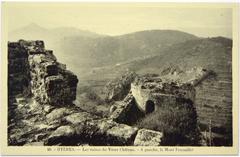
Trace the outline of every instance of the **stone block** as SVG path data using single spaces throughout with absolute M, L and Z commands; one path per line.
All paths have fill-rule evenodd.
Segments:
M 58 128 L 53 132 L 52 133 L 46 141 L 45 144 L 48 145 L 64 145 L 66 143 L 70 143 L 69 138 L 75 134 L 75 129 L 73 127 L 69 126 L 61 126 Z
M 139 130 L 134 141 L 134 146 L 160 146 L 161 144 L 161 138 L 163 137 L 163 133 L 156 131 L 146 129 L 142 129 L 140 130 Z

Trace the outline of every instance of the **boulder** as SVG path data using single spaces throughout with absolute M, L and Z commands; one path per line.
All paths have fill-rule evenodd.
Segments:
M 61 120 L 63 117 L 68 115 L 74 112 L 73 111 L 73 110 L 63 107 L 61 108 L 57 108 L 53 110 L 48 114 L 46 116 L 47 122 L 50 123 L 57 120 Z
M 91 120 L 95 117 L 94 116 L 86 112 L 81 112 L 79 113 L 74 113 L 65 117 L 64 119 L 68 122 L 69 122 L 75 125 L 83 122 L 87 120 Z
M 115 139 L 116 141 L 116 145 L 131 145 L 133 140 L 136 135 L 138 129 L 134 127 L 129 126 L 124 124 L 120 124 L 116 123 L 117 124 L 106 131 L 106 136 L 108 136 L 114 138 L 113 142 Z
M 95 125 L 98 129 L 96 133 L 94 138 L 99 139 L 99 136 L 101 136 L 101 143 L 97 143 L 103 145 L 131 145 L 136 134 L 138 129 L 134 127 L 129 126 L 124 124 L 120 124 L 115 122 L 111 120 L 105 119 L 101 119 L 103 120 L 98 120 L 93 122 L 92 124 L 93 126 L 95 122 Z
M 45 145 L 65 145 L 71 141 L 67 141 L 73 136 L 74 136 L 75 132 L 75 129 L 73 127 L 69 126 L 61 126 L 58 128 L 53 132 L 52 133 L 48 138 L 45 143 Z
M 160 132 L 146 129 L 142 129 L 140 130 L 139 130 L 134 141 L 134 146 L 160 146 L 161 144 L 161 139 L 163 136 L 164 135 Z

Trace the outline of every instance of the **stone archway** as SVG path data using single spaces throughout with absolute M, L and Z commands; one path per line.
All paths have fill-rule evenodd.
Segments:
M 145 110 L 146 114 L 152 113 L 155 109 L 155 105 L 153 101 L 152 100 L 148 100 L 146 103 Z

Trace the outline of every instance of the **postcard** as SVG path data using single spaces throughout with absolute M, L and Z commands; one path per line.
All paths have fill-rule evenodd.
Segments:
M 238 151 L 238 119 L 239 111 L 238 101 L 239 3 L 131 3 L 116 3 L 56 2 L 2 2 L 2 9 L 1 97 L 1 150 L 3 155 L 236 155 Z

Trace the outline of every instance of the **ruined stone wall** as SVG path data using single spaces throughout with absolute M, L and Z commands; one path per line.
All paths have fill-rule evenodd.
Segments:
M 57 105 L 70 104 L 75 100 L 76 96 L 76 89 L 78 81 L 77 76 L 70 71 L 66 70 L 66 66 L 58 62 L 56 58 L 53 54 L 51 50 L 45 50 L 44 43 L 43 41 L 27 41 L 21 40 L 18 42 L 8 42 L 8 49 L 9 59 L 8 57 L 9 65 L 9 92 L 14 94 L 21 93 L 26 89 L 33 94 L 33 97 L 39 102 L 45 104 Z
M 139 108 L 136 104 L 136 103 L 135 99 L 131 93 L 129 93 L 125 98 L 123 101 L 116 103 L 111 107 L 110 115 L 109 117 L 115 121 L 119 123 L 122 123 L 130 125 L 134 125 L 137 121 L 143 117 L 144 117 L 144 114 Z
M 134 98 L 135 98 L 136 104 L 141 111 L 145 112 L 145 107 L 147 99 L 148 100 L 152 100 L 150 93 L 150 90 L 146 89 L 142 89 L 140 85 L 139 87 L 137 84 L 137 86 L 133 84 L 131 84 L 131 91 Z
M 191 100 L 193 103 L 195 100 L 195 91 L 193 87 L 191 86 L 184 85 L 175 89 L 170 89 L 164 88 L 165 91 L 164 92 L 152 90 L 153 89 L 145 89 L 141 86 L 143 85 L 137 85 L 133 83 L 131 85 L 131 91 L 136 101 L 136 105 L 138 106 L 141 111 L 146 112 L 146 102 L 149 100 L 153 101 L 156 109 L 161 107 L 163 105 L 176 103 L 178 98 L 182 98 L 187 100 Z
M 82 145 L 147 145 L 156 146 L 161 145 L 161 140 L 163 133 L 146 129 L 141 129 L 123 124 L 122 118 L 129 122 L 129 118 L 133 118 L 134 116 L 123 114 L 127 112 L 132 112 L 136 115 L 134 104 L 134 99 L 131 95 L 124 100 L 124 107 L 120 109 L 116 109 L 116 116 L 103 119 L 82 110 L 72 105 L 68 105 L 76 98 L 76 89 L 78 81 L 77 76 L 67 70 L 65 65 L 58 63 L 56 58 L 53 54 L 51 50 L 46 50 L 43 41 L 28 41 L 20 40 L 19 42 L 8 42 L 9 80 L 9 91 L 12 95 L 9 105 L 8 120 L 8 144 L 20 146 L 25 145 L 33 145 L 37 146 L 46 145 L 73 145 L 75 146 Z M 33 97 L 28 96 L 23 94 L 24 91 L 31 93 Z M 132 120 L 136 121 L 139 117 L 136 117 Z M 21 93 L 20 97 L 16 96 Z M 117 119 L 120 120 L 118 124 Z M 120 119 L 116 118 L 117 115 Z
M 30 90 L 29 86 L 30 84 L 30 77 L 28 59 L 28 54 L 26 50 L 22 48 L 19 42 L 9 42 L 8 45 L 8 97 L 13 96 L 15 95 L 24 93 L 29 94 Z

